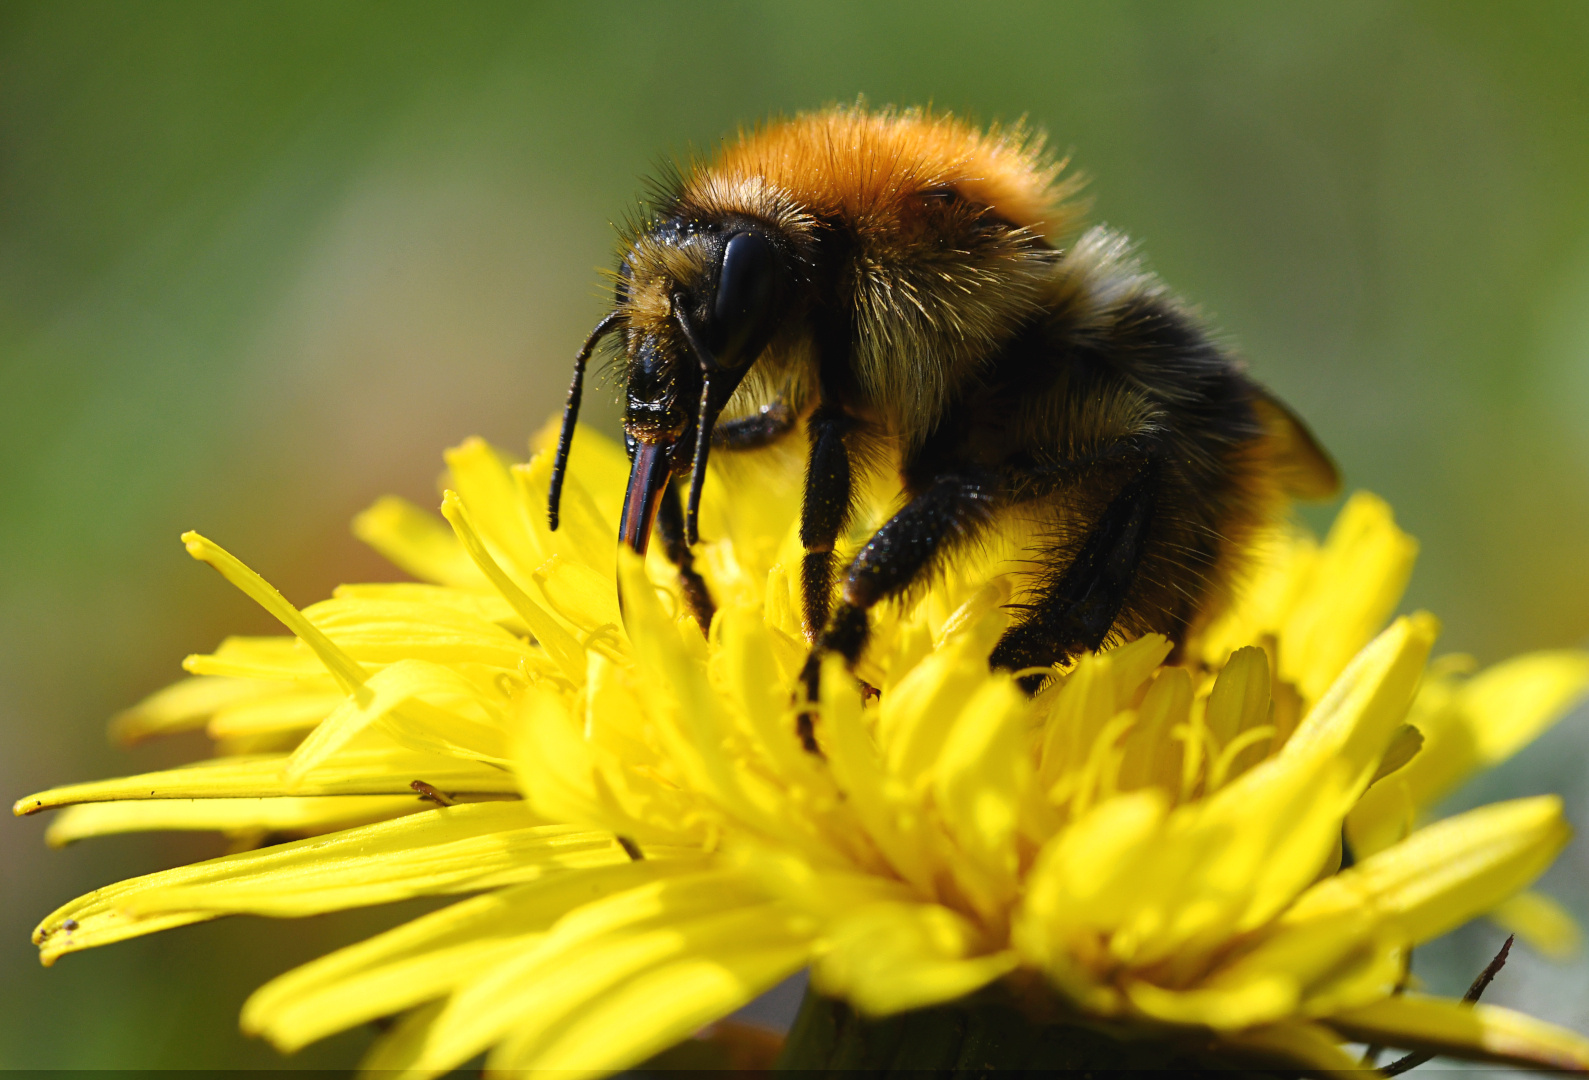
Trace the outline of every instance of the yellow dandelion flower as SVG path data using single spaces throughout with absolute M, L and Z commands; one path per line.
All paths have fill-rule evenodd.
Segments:
M 685 612 L 666 562 L 613 553 L 627 464 L 616 446 L 583 432 L 555 534 L 544 523 L 549 457 L 515 465 L 479 441 L 451 451 L 443 522 L 399 500 L 382 500 L 358 519 L 355 531 L 419 582 L 348 586 L 301 612 L 227 551 L 191 533 L 186 547 L 281 620 L 291 637 L 233 638 L 184 664 L 192 676 L 115 720 L 123 740 L 205 728 L 219 756 L 182 769 L 53 789 L 18 801 L 18 814 L 67 806 L 48 833 L 52 843 L 135 829 L 220 829 L 243 851 L 101 888 L 51 913 L 35 933 L 42 959 L 230 913 L 293 917 L 425 895 L 472 896 L 281 976 L 248 1000 L 242 1024 L 288 1052 L 353 1024 L 401 1014 L 364 1065 L 433 1077 L 487 1050 L 492 1069 L 553 1068 L 600 1076 L 664 1050 L 805 967 L 814 986 L 788 1051 L 794 1063 L 831 1064 L 881 1053 L 876 1019 L 953 1006 L 959 1019 L 914 1029 L 927 1041 L 1007 1024 L 1018 1003 L 1026 1030 L 1064 1029 L 1072 1055 L 1099 1038 L 1117 1063 L 1149 1046 L 1206 1060 L 1258 1060 L 1300 1070 L 1359 1068 L 1352 1041 L 1555 1067 L 1589 1068 L 1589 1040 L 1505 1009 L 1403 993 L 1409 949 L 1487 912 L 1558 947 L 1576 931 L 1548 899 L 1524 891 L 1568 840 L 1558 798 L 1519 799 L 1428 823 L 1430 804 L 1466 774 L 1505 759 L 1589 690 L 1589 655 L 1533 653 L 1474 675 L 1461 660 L 1428 660 L 1438 625 L 1425 613 L 1392 620 L 1416 552 L 1379 499 L 1354 496 L 1323 543 L 1291 530 L 1270 536 L 1241 600 L 1169 662 L 1172 643 L 1153 635 L 1083 658 L 1030 697 L 985 662 L 1020 584 L 1012 545 L 969 558 L 912 605 L 882 612 L 860 673 L 881 695 L 865 700 L 837 660 L 823 668 L 811 753 L 797 734 L 790 690 L 805 655 L 791 570 L 800 557 L 790 470 L 716 475 L 704 512 L 702 569 L 720 605 L 708 637 Z M 910 1061 L 896 1024 L 892 1062 Z

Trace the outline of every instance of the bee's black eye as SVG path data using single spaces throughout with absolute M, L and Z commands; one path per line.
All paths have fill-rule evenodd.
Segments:
M 757 231 L 742 231 L 730 237 L 724 248 L 712 319 L 712 334 L 719 361 L 733 367 L 754 358 L 768 336 L 779 277 L 778 254 L 767 237 Z

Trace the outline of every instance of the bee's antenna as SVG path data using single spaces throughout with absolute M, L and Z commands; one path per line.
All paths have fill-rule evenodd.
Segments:
M 581 401 L 583 379 L 587 362 L 599 340 L 617 327 L 621 317 L 618 312 L 612 312 L 602 319 L 587 338 L 576 357 L 573 376 L 566 402 L 550 483 L 548 502 L 548 516 L 549 530 L 556 532 L 560 522 L 560 500 L 570 449 Z
M 710 445 L 711 395 L 711 377 L 714 372 L 723 370 L 716 357 L 700 338 L 684 304 L 681 294 L 676 293 L 671 296 L 672 313 L 696 357 L 702 375 L 702 391 L 698 408 L 696 442 L 692 459 L 692 473 L 686 508 L 685 525 L 685 543 L 692 545 L 699 541 L 698 524 L 698 511 Z

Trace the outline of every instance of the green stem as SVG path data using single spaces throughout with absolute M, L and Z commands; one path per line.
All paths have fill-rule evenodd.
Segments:
M 775 1068 L 781 1071 L 847 1071 L 857 1075 L 926 1074 L 958 1080 L 1006 1070 L 1038 1070 L 1082 1073 L 1127 1070 L 1142 1074 L 1186 1076 L 1213 1075 L 1229 1076 L 1231 1068 L 1251 1068 L 1251 1063 L 1218 1058 L 1195 1046 L 1153 1038 L 1126 1039 L 1091 1027 L 1062 1023 L 1037 1024 L 1003 1001 L 974 999 L 879 1019 L 862 1018 L 846 1004 L 808 992 Z M 1247 1077 L 1280 1078 L 1294 1073 L 1244 1071 Z

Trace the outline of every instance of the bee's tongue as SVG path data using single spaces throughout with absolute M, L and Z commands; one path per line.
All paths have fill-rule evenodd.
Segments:
M 620 525 L 620 542 L 640 554 L 645 553 L 659 503 L 659 497 L 671 475 L 670 455 L 671 443 L 637 442 Z

